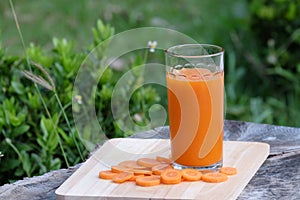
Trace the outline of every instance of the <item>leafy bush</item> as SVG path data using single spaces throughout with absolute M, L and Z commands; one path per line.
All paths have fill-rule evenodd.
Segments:
M 262 77 L 268 79 L 268 84 L 264 84 L 265 97 L 264 101 L 273 109 L 273 116 L 276 117 L 271 123 L 290 125 L 296 126 L 300 124 L 298 110 L 300 109 L 299 105 L 300 97 L 300 81 L 298 77 L 300 76 L 300 61 L 296 52 L 300 52 L 300 21 L 299 17 L 300 13 L 300 0 L 286 1 L 279 0 L 273 1 L 266 1 L 252 0 L 250 6 L 252 17 L 252 26 L 255 38 L 256 38 L 258 47 L 261 47 L 257 53 L 262 62 L 263 69 L 262 72 Z
M 300 99 L 299 74 L 300 76 L 300 62 L 297 54 L 300 50 L 300 20 L 298 16 L 300 15 L 300 0 L 294 0 L 290 1 L 280 0 L 271 1 L 265 0 L 249 0 L 249 19 L 245 30 L 237 30 L 232 36 L 235 53 L 227 50 L 228 58 L 227 79 L 226 83 L 227 93 L 227 118 L 264 123 L 294 126 L 300 126 L 299 114 L 300 104 L 298 103 Z
M 0 164 L 0 184 L 11 182 L 25 176 L 29 177 L 57 169 L 74 165 L 84 160 L 88 153 L 81 140 L 73 122 L 72 112 L 80 108 L 80 103 L 77 98 L 77 104 L 71 108 L 72 102 L 73 83 L 79 68 L 90 50 L 114 34 L 114 29 L 109 25 L 105 25 L 99 20 L 97 26 L 92 29 L 94 37 L 94 43 L 81 52 L 75 52 L 74 43 L 65 39 L 54 38 L 52 52 L 46 52 L 39 46 L 32 44 L 27 48 L 27 54 L 30 62 L 25 58 L 15 57 L 6 55 L 5 50 L 1 48 L 0 57 L 0 67 L 1 73 L 0 86 L 1 90 L 0 97 L 0 149 L 3 155 Z M 140 64 L 138 55 L 136 61 L 131 64 L 125 63 L 123 70 L 116 70 L 112 68 L 107 69 L 99 82 L 95 98 L 97 114 L 102 127 L 109 137 L 124 137 L 131 133 L 125 133 L 112 123 L 112 116 L 110 102 L 113 88 L 117 81 L 117 77 L 121 76 L 124 72 Z M 147 111 L 151 105 L 160 101 L 156 92 L 150 85 L 136 91 L 131 98 L 130 111 L 131 116 L 139 114 L 141 125 L 147 124 Z M 145 96 L 144 101 L 139 101 L 139 96 Z M 35 83 L 27 79 L 24 75 L 32 79 Z

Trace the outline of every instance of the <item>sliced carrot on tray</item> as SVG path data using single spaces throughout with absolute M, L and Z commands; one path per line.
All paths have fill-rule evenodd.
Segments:
M 237 174 L 237 169 L 233 167 L 224 167 L 220 168 L 219 172 L 227 175 L 233 175 Z
M 149 158 L 141 158 L 137 160 L 137 164 L 145 167 L 150 167 L 150 168 L 156 165 L 161 164 L 160 162 L 155 159 Z
M 109 180 L 113 179 L 114 176 L 118 175 L 118 173 L 113 172 L 110 170 L 106 170 L 104 171 L 100 171 L 99 174 L 99 178 L 105 179 L 109 179 Z
M 217 172 L 211 172 L 213 173 L 209 173 L 203 174 L 201 179 L 205 182 L 216 183 L 223 182 L 228 180 L 228 176 L 224 174 Z
M 203 174 L 199 171 L 195 169 L 184 169 L 180 172 L 182 172 L 182 176 L 184 180 L 191 181 L 197 181 L 201 179 L 202 175 Z
M 111 166 L 111 171 L 117 173 L 125 172 L 129 172 L 133 170 L 131 168 L 123 167 L 125 166 L 114 165 L 116 166 Z
M 156 165 L 151 168 L 153 174 L 158 175 L 159 175 L 164 171 L 168 169 L 173 169 L 173 167 L 169 164 L 163 163 L 165 164 L 162 164 Z
M 214 172 L 211 170 L 198 170 L 189 168 L 180 170 L 174 169 L 170 159 L 156 155 L 156 159 L 150 158 L 140 158 L 136 160 L 127 160 L 123 161 L 116 165 L 111 166 L 111 170 L 100 171 L 98 175 L 100 179 L 106 179 L 111 180 L 116 183 L 122 183 L 128 181 L 134 181 L 136 185 L 145 186 L 150 186 L 159 185 L 160 183 L 167 184 L 177 184 L 183 181 L 199 181 L 201 180 L 205 182 L 216 183 L 227 181 L 229 175 L 237 174 L 237 169 L 233 167 L 222 167 L 218 172 Z
M 168 158 L 167 158 L 160 156 L 156 156 L 156 160 L 162 163 L 172 164 L 171 163 L 173 162 Z
M 160 176 L 156 176 L 152 175 L 154 176 L 147 176 L 141 177 L 137 177 L 135 181 L 136 181 L 136 185 L 147 187 L 148 186 L 152 186 L 159 185 L 160 183 Z
M 133 177 L 128 180 L 129 181 L 137 181 L 135 180 L 139 177 L 144 177 L 144 175 L 134 175 Z
M 176 184 L 181 182 L 182 176 L 181 172 L 178 170 L 173 169 L 169 169 L 164 171 L 161 173 L 161 182 L 165 184 Z
M 202 174 L 211 173 L 212 173 L 216 171 L 210 170 L 199 170 Z
M 126 160 L 121 162 L 118 164 L 118 165 L 129 168 L 138 169 L 146 169 L 146 167 L 144 166 L 138 165 L 136 161 L 134 160 Z
M 126 167 L 128 167 L 128 165 L 136 164 L 136 161 L 134 160 L 126 160 L 121 162 L 118 164 L 118 165 Z
M 116 183 L 122 183 L 131 179 L 134 175 L 132 172 L 123 172 L 117 175 L 112 178 L 112 181 Z
M 133 173 L 136 175 L 152 175 L 152 171 L 148 170 L 137 169 L 133 169 Z

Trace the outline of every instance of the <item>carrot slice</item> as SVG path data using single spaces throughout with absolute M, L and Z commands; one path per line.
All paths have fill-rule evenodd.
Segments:
M 118 165 L 125 167 L 128 167 L 128 165 L 135 164 L 136 164 L 136 161 L 134 160 L 127 160 L 120 162 Z
M 160 176 L 145 176 L 143 177 L 137 177 L 136 180 L 136 185 L 143 186 L 145 187 L 159 185 L 160 183 Z
M 202 174 L 211 173 L 212 173 L 216 171 L 210 170 L 199 170 Z
M 150 158 L 141 158 L 137 160 L 137 164 L 145 167 L 150 167 L 150 168 L 156 165 L 161 164 L 161 163 L 154 159 Z
M 181 182 L 182 175 L 180 171 L 178 170 L 172 169 L 168 169 L 161 173 L 161 182 L 165 184 L 176 184 Z
M 136 175 L 152 175 L 152 171 L 148 170 L 134 169 L 133 168 L 133 173 Z
M 219 172 L 224 174 L 227 175 L 233 175 L 237 174 L 237 169 L 233 167 L 223 167 L 221 168 L 220 168 Z
M 183 176 L 184 180 L 191 181 L 197 181 L 201 179 L 202 175 L 203 174 L 199 171 L 195 169 L 184 169 L 180 172 L 182 172 L 182 178 Z
M 158 175 L 159 175 L 164 171 L 168 169 L 173 169 L 173 167 L 169 164 L 163 163 L 165 164 L 162 164 L 156 165 L 151 168 L 153 174 Z
M 137 185 L 144 186 L 148 186 L 159 185 L 160 183 L 169 184 L 176 184 L 182 181 L 197 181 L 202 179 L 204 182 L 217 183 L 227 181 L 229 175 L 233 175 L 238 173 L 236 168 L 232 167 L 224 167 L 220 168 L 219 172 L 215 172 L 208 170 L 201 171 L 194 169 L 189 169 L 177 170 L 173 168 L 172 164 L 170 159 L 161 156 L 157 156 L 156 159 L 150 158 L 141 158 L 137 160 L 126 160 L 121 162 L 117 165 L 111 166 L 111 170 L 105 170 L 99 172 L 98 177 L 102 179 L 109 179 L 116 183 L 122 183 L 128 181 L 135 181 Z
M 129 168 L 138 169 L 146 169 L 146 167 L 136 164 L 138 163 L 134 160 L 127 160 L 120 162 L 118 165 Z
M 173 162 L 168 158 L 163 157 L 159 156 L 156 156 L 156 160 L 162 163 L 172 164 L 171 163 Z
M 144 177 L 144 175 L 135 175 L 128 180 L 129 181 L 137 181 L 135 180 L 139 177 Z
M 113 177 L 112 181 L 116 183 L 122 183 L 132 178 L 134 175 L 132 172 L 121 172 L 121 173 Z
M 205 182 L 216 183 L 223 182 L 228 180 L 228 176 L 224 174 L 218 172 L 214 172 L 212 173 L 207 173 L 202 175 L 202 180 Z
M 132 169 L 122 166 L 117 165 L 115 166 L 111 166 L 111 171 L 117 173 L 125 172 L 129 172 L 133 170 Z
M 113 172 L 110 170 L 106 170 L 104 171 L 100 171 L 99 174 L 99 178 L 104 179 L 109 179 L 109 180 L 113 179 L 114 176 L 118 175 L 118 173 Z

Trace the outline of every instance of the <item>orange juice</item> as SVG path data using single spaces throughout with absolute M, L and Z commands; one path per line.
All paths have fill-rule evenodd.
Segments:
M 167 73 L 168 101 L 168 106 L 170 129 L 172 160 L 176 163 L 184 166 L 203 167 L 211 165 L 222 161 L 223 136 L 224 104 L 224 75 L 223 71 L 215 73 L 211 73 L 208 69 L 192 68 L 186 68 L 179 70 L 175 70 Z

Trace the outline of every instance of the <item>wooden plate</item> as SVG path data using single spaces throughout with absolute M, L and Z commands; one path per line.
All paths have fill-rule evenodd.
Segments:
M 153 158 L 157 155 L 169 157 L 170 153 L 170 142 L 166 139 L 139 139 L 121 138 L 119 139 L 112 139 L 108 141 L 99 149 L 71 176 L 56 190 L 56 196 L 58 200 L 73 200 L 86 199 L 90 200 L 111 199 L 200 199 L 236 199 L 253 176 L 265 160 L 269 154 L 269 145 L 265 143 L 228 141 L 224 141 L 224 155 L 223 166 L 229 166 L 236 167 L 238 171 L 238 175 L 230 176 L 228 181 L 221 183 L 206 183 L 201 181 L 195 182 L 185 182 L 175 185 L 163 185 L 148 187 L 144 187 L 136 186 L 134 182 L 128 182 L 121 184 L 117 184 L 107 180 L 103 180 L 98 178 L 99 171 L 109 169 L 111 165 L 114 165 L 124 160 L 137 159 L 141 157 L 148 157 Z

